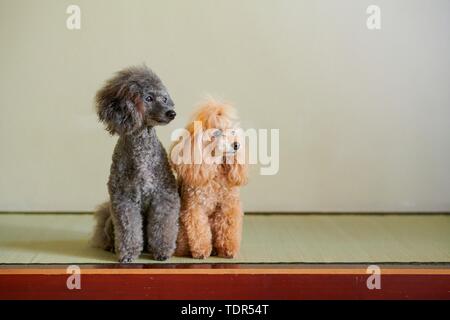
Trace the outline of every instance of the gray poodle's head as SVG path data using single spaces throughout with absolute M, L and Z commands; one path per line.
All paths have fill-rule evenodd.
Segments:
M 112 134 L 130 134 L 141 128 L 159 125 L 165 125 L 175 118 L 174 103 L 162 82 L 155 73 L 145 66 L 140 67 L 131 67 L 118 72 L 115 76 L 107 81 L 104 87 L 97 92 L 96 99 L 96 108 L 99 119 L 106 124 L 106 129 Z

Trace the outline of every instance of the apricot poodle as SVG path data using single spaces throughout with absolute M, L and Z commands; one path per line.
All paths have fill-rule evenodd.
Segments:
M 238 188 L 247 182 L 247 167 L 245 159 L 245 149 L 242 131 L 236 124 L 236 111 L 231 105 L 210 100 L 202 105 L 186 128 L 184 137 L 173 145 L 170 152 L 172 165 L 177 174 L 181 200 L 180 227 L 175 255 L 180 256 L 191 256 L 195 258 L 202 259 L 216 254 L 221 257 L 232 258 L 238 254 L 240 246 L 243 220 L 243 213 Z

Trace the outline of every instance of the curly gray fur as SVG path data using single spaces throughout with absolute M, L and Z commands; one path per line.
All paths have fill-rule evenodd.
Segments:
M 175 178 L 169 164 L 166 152 L 156 135 L 155 126 L 169 123 L 175 117 L 174 104 L 165 87 L 157 75 L 144 66 L 129 68 L 119 72 L 96 94 L 96 108 L 100 121 L 104 122 L 108 131 L 119 136 L 113 155 L 108 187 L 110 201 L 99 206 L 95 213 L 97 222 L 92 239 L 92 245 L 116 252 L 119 262 L 133 262 L 145 248 L 157 260 L 166 260 L 173 254 L 176 244 L 180 206 L 180 201 Z

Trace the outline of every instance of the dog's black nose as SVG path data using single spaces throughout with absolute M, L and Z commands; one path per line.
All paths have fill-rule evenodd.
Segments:
M 240 146 L 241 145 L 237 142 L 234 142 L 232 145 L 232 146 L 234 150 L 238 150 Z
M 166 116 L 170 119 L 173 120 L 176 116 L 176 112 L 174 110 L 170 110 L 166 112 Z

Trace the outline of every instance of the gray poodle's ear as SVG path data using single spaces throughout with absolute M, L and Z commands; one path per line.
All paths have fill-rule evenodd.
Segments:
M 121 135 L 130 133 L 142 126 L 143 122 L 144 107 L 138 83 L 124 79 L 122 74 L 119 73 L 117 76 L 109 80 L 102 89 L 99 90 L 96 95 L 96 108 L 99 120 L 105 124 L 108 131 L 112 134 L 117 134 Z

